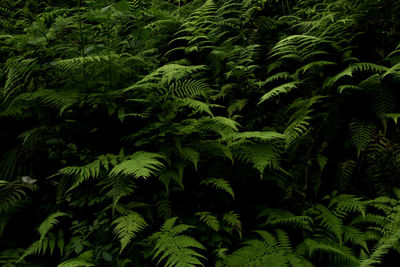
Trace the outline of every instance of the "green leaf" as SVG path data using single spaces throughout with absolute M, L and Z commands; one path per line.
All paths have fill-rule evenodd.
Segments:
M 111 170 L 110 174 L 113 178 L 118 175 L 123 175 L 132 176 L 135 178 L 147 178 L 156 172 L 165 167 L 163 163 L 158 159 L 162 159 L 165 157 L 160 154 L 141 151 L 133 154 L 127 157 L 127 159 L 118 164 Z
M 102 254 L 102 256 L 105 261 L 112 262 L 112 255 L 109 253 L 105 251 L 103 251 Z
M 214 188 L 223 190 L 232 196 L 233 199 L 234 197 L 234 193 L 229 183 L 229 182 L 224 179 L 218 178 L 209 178 L 200 182 L 200 184 L 208 185 L 212 185 Z

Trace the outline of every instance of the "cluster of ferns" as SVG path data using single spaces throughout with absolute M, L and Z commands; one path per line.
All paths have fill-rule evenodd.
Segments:
M 133 0 L 0 0 L 0 266 L 50 266 L 69 267 L 88 266 L 245 267 L 288 266 L 292 267 L 323 266 L 353 267 L 384 266 L 400 259 L 400 90 L 400 5 L 397 1 L 341 0 Z

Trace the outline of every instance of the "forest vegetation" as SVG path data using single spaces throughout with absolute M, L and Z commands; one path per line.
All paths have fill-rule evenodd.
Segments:
M 394 0 L 100 0 L 0 0 L 0 266 L 52 266 L 67 267 L 90 266 L 153 266 L 180 267 L 201 266 L 234 267 L 389 266 L 400 259 L 400 2 Z

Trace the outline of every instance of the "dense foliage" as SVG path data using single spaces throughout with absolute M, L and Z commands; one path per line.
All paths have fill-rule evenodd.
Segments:
M 400 20 L 400 2 L 393 0 L 192 0 L 121 1 L 107 0 L 24 0 L 0 0 L 0 266 L 260 266 L 385 266 L 390 261 L 400 259 Z

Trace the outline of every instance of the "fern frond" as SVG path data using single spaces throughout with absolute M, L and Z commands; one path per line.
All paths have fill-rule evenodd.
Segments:
M 50 233 L 51 229 L 59 222 L 57 218 L 69 215 L 62 212 L 57 212 L 48 216 L 40 225 L 38 229 L 38 233 L 40 234 L 40 239 L 36 241 L 28 247 L 18 261 L 20 262 L 29 255 L 33 255 L 44 254 L 49 246 L 51 251 L 54 249 L 55 243 L 55 238 L 54 234 Z
M 337 237 L 340 242 L 342 242 L 343 234 L 343 223 L 341 218 L 336 215 L 332 213 L 332 211 L 323 205 L 319 204 L 318 203 L 315 207 L 320 213 L 319 215 L 315 217 L 316 220 L 320 220 L 320 222 L 321 226 L 328 230 L 331 233 Z
M 241 238 L 242 236 L 242 224 L 239 218 L 241 216 L 234 211 L 231 211 L 224 214 L 222 220 L 229 226 L 236 230 Z
M 260 104 L 268 100 L 281 94 L 285 94 L 291 91 L 293 89 L 298 87 L 299 82 L 288 82 L 290 83 L 286 83 L 272 89 L 267 93 L 263 95 L 258 103 L 259 104 Z
M 273 82 L 280 80 L 286 80 L 290 77 L 290 73 L 288 72 L 280 72 L 278 73 L 277 73 L 273 75 L 272 75 L 265 80 L 264 83 L 265 84 Z
M 336 65 L 336 63 L 335 62 L 327 61 L 313 61 L 303 66 L 296 70 L 296 73 L 300 73 L 303 74 L 310 70 L 311 69 L 321 68 L 322 67 Z
M 263 172 L 267 167 L 271 169 L 278 169 L 279 167 L 280 159 L 279 154 L 274 148 L 271 144 L 253 144 L 249 145 L 243 145 L 239 146 L 239 150 L 237 156 L 241 160 L 245 162 L 253 165 L 253 167 L 259 171 L 262 177 Z
M 36 61 L 35 59 L 12 58 L 6 64 L 6 69 L 7 75 L 3 90 L 3 102 L 7 101 L 7 100 L 13 93 L 17 91 L 24 86 L 27 86 L 30 82 L 31 77 L 30 77 L 33 72 Z
M 205 70 L 206 66 L 204 65 L 192 66 L 188 66 L 177 64 L 170 63 L 172 64 L 167 64 L 155 70 L 151 73 L 146 76 L 136 84 L 143 84 L 147 82 L 151 82 L 158 81 L 162 84 L 170 84 L 170 82 L 192 75 L 197 72 Z M 125 89 L 129 91 L 129 88 Z
M 218 221 L 217 217 L 216 217 L 209 212 L 198 212 L 194 214 L 196 215 L 194 216 L 199 216 L 199 220 L 204 223 L 213 230 L 217 232 L 219 231 L 220 227 L 219 221 Z
M 352 137 L 352 140 L 354 145 L 357 149 L 357 155 L 359 156 L 361 152 L 369 143 L 370 142 L 373 135 L 376 130 L 376 128 L 375 124 L 366 122 L 357 121 L 353 121 L 353 122 L 349 124 L 350 129 L 350 133 Z
M 271 132 L 273 131 L 268 132 L 251 131 L 247 132 L 233 133 L 226 136 L 224 138 L 228 139 L 232 139 L 233 141 L 237 140 L 241 140 L 254 139 L 262 141 L 268 141 L 275 140 L 284 139 L 287 137 L 283 134 L 281 134 L 277 132 Z
M 241 111 L 246 105 L 248 100 L 246 99 L 241 99 L 233 102 L 228 106 L 227 111 L 230 118 L 231 118 L 233 114 L 237 111 Z
M 200 159 L 200 153 L 196 150 L 192 148 L 188 147 L 184 147 L 182 148 L 178 148 L 178 152 L 182 159 L 192 162 L 195 168 L 196 170 L 197 168 L 197 166 Z
M 234 193 L 229 182 L 224 179 L 218 178 L 208 178 L 208 179 L 201 181 L 200 184 L 208 185 L 212 185 L 214 188 L 223 190 L 232 196 L 233 199 L 234 197 Z
M 93 251 L 91 250 L 84 252 L 77 257 L 72 259 L 67 260 L 59 264 L 57 267 L 91 267 L 96 265 L 90 262 L 94 259 Z
M 382 121 L 382 122 L 386 131 L 386 125 L 387 119 L 386 114 L 395 112 L 398 110 L 397 103 L 397 97 L 392 88 L 382 85 L 376 86 L 371 86 L 369 92 L 371 97 L 372 103 L 372 108 L 375 113 L 377 118 Z
M 358 63 L 354 63 L 341 72 L 334 76 L 326 79 L 324 86 L 331 86 L 337 82 L 342 78 L 346 76 L 353 77 L 354 72 L 371 72 L 380 73 L 384 72 L 388 70 L 388 68 L 383 66 L 372 63 L 364 62 L 360 62 Z
M 46 236 L 54 226 L 59 223 L 58 219 L 56 219 L 63 216 L 67 216 L 68 214 L 61 212 L 56 212 L 47 217 L 40 225 L 38 229 L 38 231 L 41 237 L 41 239 L 44 238 L 45 234 Z
M 192 227 L 183 224 L 174 226 L 178 217 L 172 218 L 165 221 L 159 232 L 155 232 L 150 238 L 157 241 L 153 250 L 153 259 L 159 258 L 158 260 L 158 264 L 165 260 L 164 266 L 170 267 L 175 266 L 183 267 L 186 266 L 204 266 L 200 260 L 206 258 L 192 248 L 204 250 L 204 246 L 192 237 L 180 234 Z
M 167 88 L 165 93 L 164 94 L 165 97 L 183 98 L 199 96 L 207 96 L 211 91 L 211 89 L 207 83 L 198 80 L 189 79 L 185 80 L 178 80 L 171 83 Z
M 205 113 L 209 114 L 212 118 L 213 117 L 213 113 L 212 113 L 209 105 L 205 103 L 198 100 L 187 98 L 183 99 L 180 99 L 179 104 L 179 105 L 183 106 L 187 106 L 195 110 L 196 112 Z
M 76 181 L 74 183 L 68 190 L 69 191 L 74 189 L 80 185 L 82 183 L 90 179 L 96 179 L 98 176 L 100 172 L 101 166 L 101 160 L 98 159 L 88 164 L 81 167 L 75 166 L 70 166 L 60 169 L 59 172 L 60 174 L 69 176 L 73 176 L 77 177 Z
M 265 225 L 270 225 L 276 227 L 278 226 L 281 227 L 285 226 L 297 228 L 308 230 L 311 230 L 311 224 L 313 221 L 312 217 L 302 215 L 298 216 L 297 216 L 290 212 L 274 209 L 264 209 L 258 216 L 258 218 L 267 216 L 267 221 L 266 219 Z
M 37 185 L 24 183 L 18 181 L 10 182 L 2 180 L 0 180 L 0 214 L 4 212 L 6 212 L 13 207 L 17 205 L 17 203 L 27 197 L 27 190 L 33 191 L 37 189 Z
M 376 264 L 380 264 L 382 262 L 382 258 L 392 249 L 398 244 L 400 236 L 400 230 L 397 230 L 397 231 L 389 236 L 386 237 L 386 236 L 379 240 L 378 244 L 370 256 L 362 261 L 359 266 L 362 267 L 376 266 Z
M 316 240 L 306 239 L 299 245 L 297 249 L 297 253 L 310 257 L 317 253 L 320 254 L 327 254 L 332 256 L 332 262 L 337 262 L 342 261 L 347 262 L 351 264 L 355 264 L 358 263 L 358 260 L 351 249 L 347 247 L 342 245 L 342 246 L 335 244 L 320 242 Z
M 121 174 L 129 176 L 133 176 L 135 178 L 147 178 L 156 172 L 164 167 L 164 164 L 158 160 L 164 158 L 164 156 L 160 154 L 141 151 L 139 151 L 127 157 L 128 158 L 117 165 L 111 170 L 110 175 L 115 176 Z
M 108 55 L 91 55 L 80 57 L 64 59 L 60 59 L 52 62 L 52 66 L 53 65 L 58 68 L 61 72 L 73 72 L 81 70 L 85 66 L 96 63 L 98 64 L 106 61 L 109 62 L 114 59 L 123 59 L 123 55 L 115 54 L 111 53 Z
M 363 90 L 363 88 L 357 85 L 342 85 L 338 87 L 338 91 L 340 95 L 341 93 L 342 95 L 343 91 L 361 90 Z
M 338 166 L 337 173 L 337 183 L 340 189 L 343 190 L 348 186 L 351 181 L 354 171 L 356 167 L 356 162 L 352 160 L 348 160 L 344 162 L 339 164 Z
M 138 233 L 142 231 L 147 225 L 143 217 L 139 215 L 140 214 L 134 212 L 130 212 L 128 215 L 122 216 L 113 221 L 112 225 L 115 225 L 114 231 L 112 231 L 116 234 L 120 241 L 121 245 L 120 253 L 121 253 L 136 235 Z

